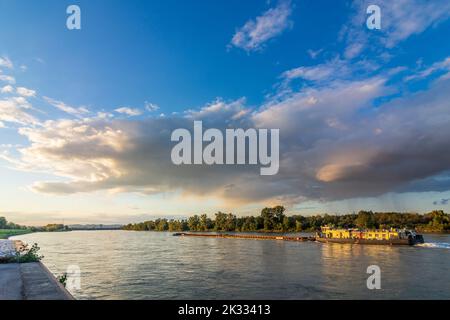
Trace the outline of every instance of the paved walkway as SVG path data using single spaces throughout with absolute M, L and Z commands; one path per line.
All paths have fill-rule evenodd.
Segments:
M 41 262 L 27 263 L 22 264 L 12 263 L 0 264 L 0 300 L 67 300 L 72 299 L 71 295 L 58 282 L 55 278 Z M 0 240 L 0 257 L 4 258 L 15 254 L 16 245 L 14 241 L 4 240 Z
M 50 272 L 40 263 L 29 263 L 21 264 L 11 263 L 9 264 L 0 264 L 0 300 L 68 300 L 73 299 L 69 293 L 61 286 Z
M 20 264 L 0 264 L 0 300 L 22 300 L 23 298 L 22 288 L 23 286 L 20 268 Z

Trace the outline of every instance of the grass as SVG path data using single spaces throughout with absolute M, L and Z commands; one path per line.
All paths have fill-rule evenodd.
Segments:
M 29 233 L 31 232 L 30 230 L 16 229 L 0 229 L 0 239 L 6 239 L 12 236 L 20 235 Z

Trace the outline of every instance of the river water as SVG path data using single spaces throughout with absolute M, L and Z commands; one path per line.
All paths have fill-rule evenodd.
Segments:
M 171 233 L 118 231 L 76 231 L 60 233 L 37 233 L 13 237 L 31 244 L 37 242 L 41 248 L 40 253 L 44 255 L 43 263 L 56 275 L 62 274 L 71 265 L 79 266 L 81 273 L 81 288 L 70 290 L 77 299 L 450 299 L 450 235 L 425 235 L 426 244 L 421 246 L 372 246 L 289 242 L 264 240 L 248 240 L 184 237 L 173 237 Z M 378 265 L 381 271 L 381 290 L 371 290 L 367 289 L 367 268 L 371 265 Z

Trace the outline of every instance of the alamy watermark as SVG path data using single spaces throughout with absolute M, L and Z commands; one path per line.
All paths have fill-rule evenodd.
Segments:
M 81 10 L 79 6 L 77 5 L 71 5 L 67 7 L 66 12 L 69 15 L 66 21 L 66 25 L 67 29 L 72 30 L 80 30 L 81 28 Z
M 65 286 L 68 290 L 73 291 L 81 290 L 81 270 L 79 266 L 77 265 L 69 265 L 66 270 L 66 279 Z
M 221 130 L 213 128 L 207 129 L 204 133 L 202 121 L 194 121 L 193 136 L 188 129 L 180 128 L 173 131 L 171 137 L 171 142 L 179 142 L 172 148 L 171 157 L 172 162 L 176 165 L 199 165 L 203 164 L 210 165 L 261 165 L 260 172 L 261 175 L 274 175 L 278 173 L 279 169 L 279 129 L 226 129 L 224 135 Z M 204 148 L 203 146 L 204 141 L 208 143 Z
M 377 265 L 371 265 L 367 267 L 367 274 L 370 274 L 366 282 L 367 287 L 370 291 L 375 289 L 377 290 L 381 289 L 381 270 L 379 266 Z
M 70 30 L 81 30 L 81 8 L 77 5 L 71 5 L 67 7 L 66 12 L 69 15 L 66 21 L 66 27 Z M 372 4 L 367 7 L 366 12 L 369 16 L 366 21 L 366 25 L 368 29 L 372 30 L 376 29 L 377 30 L 381 30 L 381 8 L 377 5 Z
M 366 23 L 366 25 L 369 30 L 375 30 L 373 29 L 380 30 L 381 28 L 381 8 L 377 5 L 369 5 L 367 8 L 366 13 L 371 15 L 367 18 Z

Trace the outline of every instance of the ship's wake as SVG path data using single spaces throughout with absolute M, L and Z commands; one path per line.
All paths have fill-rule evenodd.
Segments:
M 417 246 L 421 247 L 430 248 L 450 249 L 450 243 L 445 243 L 440 242 L 436 243 L 428 243 L 418 244 Z

